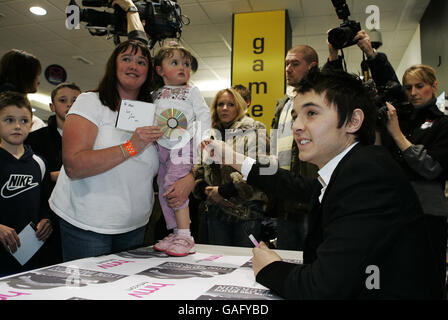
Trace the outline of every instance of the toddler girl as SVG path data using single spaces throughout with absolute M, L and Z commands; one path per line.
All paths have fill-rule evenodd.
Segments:
M 193 57 L 189 51 L 175 43 L 171 42 L 169 46 L 162 47 L 153 59 L 156 73 L 156 81 L 159 87 L 154 94 L 154 99 L 156 106 L 156 121 L 164 133 L 163 137 L 158 140 L 159 156 L 159 170 L 158 174 L 159 198 L 168 231 L 173 228 L 173 232 L 155 245 L 154 249 L 165 252 L 173 256 L 184 256 L 194 252 L 194 241 L 190 231 L 189 200 L 173 209 L 168 206 L 164 194 L 169 187 L 176 181 L 191 172 L 193 165 L 193 152 L 200 142 L 209 138 L 211 122 L 210 111 L 198 88 L 188 85 Z M 193 140 L 195 133 L 198 138 Z

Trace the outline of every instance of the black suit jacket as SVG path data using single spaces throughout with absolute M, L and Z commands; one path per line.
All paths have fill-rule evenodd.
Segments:
M 358 144 L 341 160 L 332 175 L 321 203 L 318 202 L 321 186 L 317 180 L 311 181 L 282 170 L 271 176 L 258 176 L 259 166 L 254 164 L 247 181 L 262 188 L 266 192 L 281 198 L 295 197 L 310 200 L 309 231 L 305 244 L 303 265 L 297 265 L 281 261 L 269 264 L 257 274 L 257 281 L 287 299 L 439 299 L 443 297 L 444 288 L 437 276 L 436 261 L 430 245 L 423 213 L 416 194 L 402 171 L 384 148 L 376 146 L 365 146 Z M 375 266 L 379 272 L 379 289 L 370 289 L 366 282 L 370 283 L 372 274 L 368 266 Z

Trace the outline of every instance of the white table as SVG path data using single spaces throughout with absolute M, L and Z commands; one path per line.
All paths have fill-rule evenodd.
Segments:
M 195 245 L 197 252 L 202 253 L 207 253 L 211 254 L 216 253 L 233 256 L 252 256 L 252 248 L 241 247 L 223 246 L 213 245 L 197 244 Z M 297 259 L 302 260 L 302 251 L 282 250 L 273 250 L 276 252 L 284 259 Z
M 196 244 L 197 253 L 184 257 L 170 257 L 163 253 L 155 252 L 150 246 L 121 253 L 72 261 L 49 267 L 42 268 L 0 279 L 0 300 L 60 300 L 81 299 L 98 300 L 193 300 L 236 299 L 280 299 L 264 287 L 256 283 L 251 266 L 252 248 L 219 246 Z M 302 253 L 297 251 L 275 250 L 281 257 L 296 263 L 301 263 Z

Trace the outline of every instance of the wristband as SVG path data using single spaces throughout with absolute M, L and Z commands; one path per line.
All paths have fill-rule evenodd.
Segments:
M 133 5 L 129 7 L 126 12 L 128 13 L 131 12 L 138 12 L 138 10 L 136 6 L 134 5 Z
M 125 148 L 130 157 L 136 156 L 137 152 L 131 142 L 128 140 L 124 145 Z

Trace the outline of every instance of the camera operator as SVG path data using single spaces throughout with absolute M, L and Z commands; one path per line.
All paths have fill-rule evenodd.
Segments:
M 395 72 L 392 66 L 388 60 L 386 54 L 376 51 L 372 46 L 369 35 L 367 34 L 365 30 L 360 30 L 353 39 L 357 44 L 360 49 L 364 52 L 367 58 L 367 64 L 371 72 L 373 80 L 374 80 L 377 87 L 386 85 L 390 81 L 399 82 Z M 338 50 L 333 47 L 327 39 L 329 51 L 329 58 L 325 67 L 342 70 L 342 57 L 338 54 Z
M 386 103 L 384 124 L 377 128 L 377 144 L 381 144 L 388 149 L 406 173 L 419 197 L 430 233 L 433 247 L 438 257 L 439 268 L 442 281 L 445 282 L 446 274 L 447 219 L 448 209 L 444 193 L 446 180 L 448 176 L 448 117 L 438 109 L 436 102 L 437 82 L 434 69 L 426 65 L 416 65 L 406 69 L 402 80 L 404 93 L 409 103 L 410 110 L 400 110 L 398 106 L 399 100 L 396 106 Z M 384 53 L 376 52 L 371 45 L 370 39 L 365 31 L 361 29 L 356 36 L 357 44 L 367 57 L 367 63 L 372 75 L 373 80 L 377 88 L 385 88 L 391 81 L 398 84 L 398 80 L 394 70 Z M 329 42 L 329 57 L 327 65 L 336 69 L 342 69 L 342 60 L 337 51 Z M 384 99 L 390 98 L 386 93 Z
M 436 94 L 438 85 L 434 69 L 426 65 L 414 65 L 406 70 L 402 80 L 404 91 L 410 103 L 414 108 L 410 117 L 402 120 L 397 113 L 397 109 L 387 102 L 387 121 L 386 125 L 387 133 L 383 132 L 381 136 L 382 143 L 393 155 L 407 174 L 418 195 L 425 214 L 433 245 L 434 250 L 439 259 L 440 274 L 444 283 L 446 276 L 447 217 L 448 213 L 447 201 L 444 193 L 445 185 L 448 175 L 448 117 L 436 106 Z
M 127 24 L 128 38 L 142 41 L 146 44 L 148 44 L 148 38 L 145 31 L 142 23 L 137 9 L 132 0 L 109 0 L 109 3 L 111 3 L 111 6 L 118 5 L 126 12 Z

